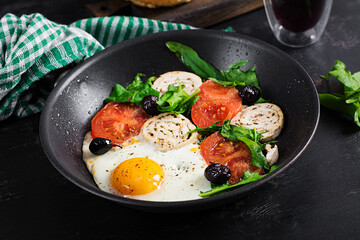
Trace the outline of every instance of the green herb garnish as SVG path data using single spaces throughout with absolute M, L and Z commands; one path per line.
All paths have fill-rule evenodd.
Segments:
M 190 112 L 192 106 L 196 101 L 199 97 L 197 96 L 200 91 L 200 89 L 196 90 L 193 94 L 189 95 L 186 91 L 183 90 L 183 86 L 179 82 L 179 86 L 169 85 L 168 90 L 167 92 L 166 92 L 162 95 L 157 103 L 159 105 L 158 110 L 161 112 L 170 112 L 178 114 L 180 114 L 184 113 L 188 115 Z
M 208 79 L 212 77 L 213 78 L 220 80 L 226 80 L 219 70 L 198 56 L 198 54 L 191 48 L 187 46 L 177 42 L 168 41 L 170 42 L 166 42 L 166 46 L 173 52 L 174 52 L 178 59 L 188 68 L 203 79 Z
M 135 103 L 140 105 L 143 98 L 149 95 L 153 95 L 159 97 L 160 93 L 156 90 L 152 88 L 152 84 L 156 79 L 156 77 L 149 77 L 144 84 L 141 78 L 146 76 L 142 73 L 138 73 L 135 78 L 133 82 L 131 83 L 125 88 L 119 84 L 116 84 L 109 97 L 105 99 L 105 104 L 112 101 L 121 102 L 128 102 Z M 168 89 L 169 90 L 162 95 L 157 103 L 159 105 L 157 109 L 161 112 L 170 112 L 178 114 L 183 114 L 181 113 L 189 114 L 192 106 L 198 98 L 199 89 L 190 95 L 182 89 L 184 86 L 179 83 L 180 86 L 169 85 Z
M 105 103 L 112 102 L 110 101 L 123 102 L 131 102 L 140 105 L 142 100 L 145 96 L 152 95 L 159 97 L 159 92 L 156 90 L 152 88 L 152 84 L 156 79 L 156 77 L 149 77 L 144 84 L 141 78 L 141 77 L 145 77 L 147 75 L 140 73 L 138 73 L 135 78 L 134 81 L 125 88 L 119 84 L 116 84 L 109 97 L 105 99 Z
M 266 158 L 262 152 L 265 148 L 265 144 L 260 142 L 260 138 L 263 138 L 262 134 L 257 132 L 256 129 L 250 129 L 235 125 L 230 124 L 230 120 L 224 121 L 222 126 L 215 126 L 218 122 L 206 128 L 201 128 L 197 127 L 197 128 L 188 132 L 189 133 L 195 132 L 199 132 L 202 134 L 208 135 L 213 132 L 220 131 L 220 133 L 223 137 L 227 138 L 232 141 L 241 141 L 245 143 L 250 149 L 252 153 L 252 165 L 268 170 L 269 168 Z
M 259 81 L 256 74 L 256 66 L 251 67 L 250 69 L 246 71 L 242 71 L 240 68 L 248 64 L 249 60 L 242 60 L 233 64 L 224 71 L 220 72 L 225 76 L 226 80 L 227 84 L 232 83 L 233 85 L 231 86 L 239 86 L 252 85 L 256 87 L 261 91 L 260 84 L 259 86 Z M 217 81 L 217 83 L 224 84 L 220 81 Z
M 342 62 L 337 60 L 331 70 L 326 76 L 322 76 L 325 80 L 329 80 L 331 76 L 332 76 L 339 81 L 344 85 L 344 94 L 340 93 L 328 94 L 330 93 L 319 94 L 319 98 L 321 105 L 328 108 L 345 114 L 353 118 L 355 123 L 360 127 L 360 118 L 359 120 L 360 112 L 360 103 L 359 105 L 360 97 L 360 72 L 353 74 L 349 71 L 346 70 L 346 65 Z
M 233 64 L 224 71 L 220 71 L 212 65 L 201 58 L 199 56 L 193 49 L 187 46 L 177 42 L 170 41 L 165 44 L 171 51 L 175 53 L 178 59 L 188 68 L 203 79 L 207 80 L 210 79 L 214 81 L 219 84 L 226 86 L 239 86 L 252 85 L 256 87 L 261 91 L 258 79 L 255 71 L 256 67 L 254 66 L 246 71 L 242 71 L 240 68 L 248 64 L 249 60 L 242 60 L 237 62 Z
M 217 185 L 213 184 L 211 185 L 212 189 L 208 191 L 204 192 L 202 192 L 198 195 L 201 197 L 207 197 L 212 196 L 225 191 L 229 191 L 230 189 L 256 181 L 264 177 L 269 174 L 260 175 L 259 173 L 248 170 L 243 173 L 243 176 L 238 183 L 232 185 L 228 183 L 221 185 Z M 270 173 L 275 170 L 279 166 L 277 165 L 273 165 L 270 170 L 269 173 Z

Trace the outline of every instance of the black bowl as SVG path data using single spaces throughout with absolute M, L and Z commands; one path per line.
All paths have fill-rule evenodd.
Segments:
M 316 89 L 313 82 L 307 73 L 295 60 L 276 48 L 263 42 L 238 34 L 207 30 L 187 30 L 158 33 L 137 38 L 110 47 L 86 60 L 75 68 L 60 81 L 50 95 L 41 116 L 40 127 L 41 142 L 47 156 L 59 172 L 76 185 L 94 194 L 119 203 L 125 206 L 148 211 L 171 212 L 178 212 L 200 210 L 217 206 L 236 200 L 268 181 L 284 170 L 299 157 L 311 140 L 316 130 L 319 118 L 319 102 Z M 242 59 L 250 59 L 250 65 L 256 65 L 258 74 L 264 97 L 271 100 L 282 108 L 285 116 L 285 125 L 281 134 L 278 138 L 279 153 L 280 157 L 278 163 L 280 167 L 269 175 L 255 182 L 216 196 L 197 200 L 172 202 L 153 202 L 128 199 L 110 194 L 98 189 L 82 160 L 82 145 L 84 134 L 90 130 L 90 120 L 103 105 L 103 101 L 109 94 L 116 83 L 128 85 L 139 71 L 149 76 L 157 76 L 167 71 L 180 70 L 187 70 L 184 66 L 165 45 L 165 41 L 176 41 L 192 47 L 200 56 L 220 69 L 225 69 L 231 64 Z

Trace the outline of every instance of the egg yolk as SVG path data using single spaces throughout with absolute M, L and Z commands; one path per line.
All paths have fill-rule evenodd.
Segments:
M 111 185 L 121 193 L 125 195 L 140 195 L 148 193 L 160 188 L 161 183 L 164 177 L 164 172 L 161 166 L 153 160 L 145 158 L 133 158 L 124 161 L 115 168 L 111 176 Z

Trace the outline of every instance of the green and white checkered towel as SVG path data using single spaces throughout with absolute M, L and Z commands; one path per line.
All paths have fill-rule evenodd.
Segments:
M 62 69 L 72 63 L 77 63 L 87 58 L 109 46 L 128 39 L 152 33 L 172 30 L 193 29 L 188 25 L 163 22 L 143 18 L 119 16 L 115 17 L 91 18 L 77 21 L 69 25 L 65 25 L 54 23 L 40 14 L 23 15 L 20 18 L 12 14 L 7 14 L 0 21 L 0 120 L 4 120 L 10 116 L 24 117 L 41 111 L 51 88 L 46 88 L 44 84 L 39 83 L 57 69 Z

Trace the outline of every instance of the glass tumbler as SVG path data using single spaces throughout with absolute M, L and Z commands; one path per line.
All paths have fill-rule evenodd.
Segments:
M 319 39 L 323 32 L 327 23 L 329 16 L 333 0 L 263 0 L 268 21 L 273 32 L 278 41 L 287 46 L 294 47 L 302 47 L 310 45 L 314 43 Z

